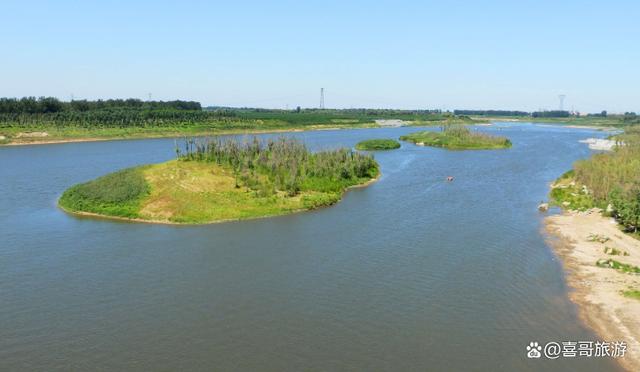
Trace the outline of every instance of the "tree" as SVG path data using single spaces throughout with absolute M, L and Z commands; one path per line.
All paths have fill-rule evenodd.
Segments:
M 620 188 L 616 188 L 611 193 L 610 200 L 615 210 L 615 214 L 618 220 L 628 229 L 637 232 L 640 219 L 640 189 L 635 189 L 627 193 L 623 193 Z

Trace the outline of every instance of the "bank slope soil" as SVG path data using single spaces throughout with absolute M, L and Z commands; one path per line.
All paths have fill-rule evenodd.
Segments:
M 457 125 L 447 125 L 440 131 L 425 131 L 413 133 L 400 137 L 400 140 L 411 142 L 420 146 L 426 146 L 439 147 L 454 150 L 468 150 L 499 149 L 509 148 L 513 145 L 510 140 L 504 137 L 500 137 L 476 132 L 472 132 L 468 127 Z
M 640 241 L 622 232 L 615 221 L 600 214 L 598 209 L 581 212 L 574 211 L 547 217 L 545 222 L 547 231 L 553 236 L 558 238 L 550 241 L 567 273 L 568 284 L 574 289 L 569 296 L 578 305 L 581 318 L 598 333 L 603 341 L 625 341 L 628 345 L 625 357 L 617 359 L 626 369 L 640 371 L 640 298 L 637 297 L 640 289 L 640 275 L 634 273 L 634 268 L 640 267 Z

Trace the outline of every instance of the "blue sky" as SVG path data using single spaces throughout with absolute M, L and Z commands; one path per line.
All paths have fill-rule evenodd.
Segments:
M 326 107 L 436 108 L 520 109 L 524 110 L 557 109 L 559 94 L 566 94 L 565 108 L 588 112 L 607 110 L 611 112 L 640 111 L 640 1 L 487 0 L 483 1 L 167 1 L 156 0 L 104 1 L 54 1 L 2 0 L 0 15 L 0 96 L 56 96 L 63 99 L 130 97 L 161 99 L 189 99 L 212 105 L 276 107 L 318 106 L 320 86 L 325 88 Z

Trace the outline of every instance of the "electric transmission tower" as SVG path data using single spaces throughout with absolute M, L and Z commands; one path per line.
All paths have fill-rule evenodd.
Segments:
M 324 109 L 325 108 L 324 99 L 324 88 L 321 88 L 320 91 L 320 109 Z
M 560 111 L 564 111 L 564 101 L 567 95 L 561 94 L 558 96 L 559 100 L 559 109 Z

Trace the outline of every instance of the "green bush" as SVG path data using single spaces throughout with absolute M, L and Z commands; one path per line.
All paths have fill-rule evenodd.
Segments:
M 142 172 L 142 167 L 126 169 L 106 175 L 91 181 L 73 186 L 64 192 L 59 201 L 62 207 L 71 211 L 97 213 L 132 218 L 137 217 L 137 213 L 141 200 L 149 194 L 149 187 Z

